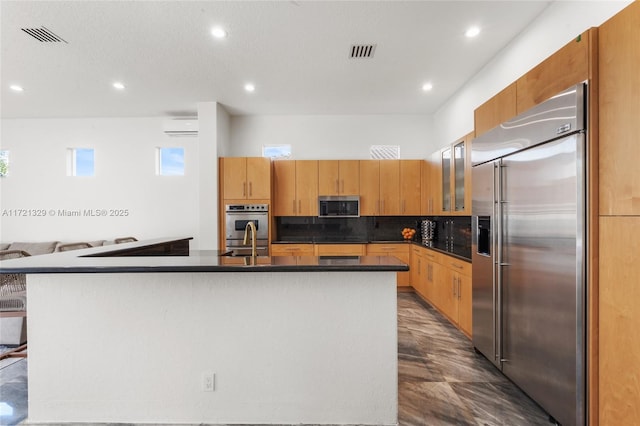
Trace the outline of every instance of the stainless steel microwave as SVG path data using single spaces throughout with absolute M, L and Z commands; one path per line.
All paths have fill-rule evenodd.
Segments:
M 360 210 L 359 205 L 360 200 L 359 196 L 319 196 L 319 217 L 360 217 Z

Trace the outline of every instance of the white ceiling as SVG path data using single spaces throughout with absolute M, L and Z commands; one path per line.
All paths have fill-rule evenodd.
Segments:
M 195 115 L 198 101 L 219 101 L 233 114 L 432 114 L 546 8 L 551 1 L 143 1 L 1 1 L 0 6 L 1 30 L 1 117 L 6 118 L 29 117 L 82 117 L 183 116 Z M 68 43 L 41 43 L 20 29 L 46 27 Z M 349 59 L 350 46 L 355 43 L 377 44 L 373 59 Z M 209 32 L 217 24 L 226 28 L 229 37 L 216 41 Z M 479 25 L 483 30 L 476 39 L 467 39 L 463 34 L 469 25 Z M 117 80 L 126 84 L 126 91 L 115 91 L 110 84 Z M 243 91 L 246 81 L 257 85 L 254 94 Z M 421 85 L 429 80 L 435 86 L 431 92 L 422 92 Z M 8 88 L 12 83 L 24 86 L 24 92 L 16 93 Z

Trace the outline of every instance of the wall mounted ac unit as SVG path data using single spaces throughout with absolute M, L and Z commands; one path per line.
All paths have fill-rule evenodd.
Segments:
M 198 136 L 198 119 L 172 119 L 164 122 L 164 133 L 170 136 Z

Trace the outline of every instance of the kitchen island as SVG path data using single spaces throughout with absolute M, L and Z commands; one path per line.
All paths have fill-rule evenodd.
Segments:
M 16 272 L 27 273 L 29 368 L 29 423 L 78 422 L 217 424 L 397 424 L 397 345 L 396 272 L 409 269 L 393 257 L 305 257 L 233 258 L 210 251 L 192 251 L 176 256 L 156 250 L 155 255 L 144 255 L 145 248 L 181 243 L 189 239 L 166 239 L 33 257 L 0 262 L 0 273 Z

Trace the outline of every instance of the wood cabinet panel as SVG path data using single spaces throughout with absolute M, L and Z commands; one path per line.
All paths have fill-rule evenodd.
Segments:
M 399 160 L 380 160 L 380 215 L 400 215 L 400 197 L 399 193 L 400 181 L 400 164 Z
M 319 195 L 360 195 L 360 190 L 359 184 L 360 176 L 360 162 L 357 160 L 319 160 L 318 165 L 318 172 L 319 178 L 318 191 Z
M 271 162 L 269 158 L 259 157 L 247 157 L 246 162 L 247 197 L 247 199 L 262 200 L 271 198 Z
M 228 157 L 220 159 L 220 164 L 223 171 L 223 185 L 224 199 L 246 199 L 247 195 L 246 180 L 246 158 L 242 157 Z
M 274 216 L 317 216 L 318 212 L 318 160 L 297 160 L 295 161 L 283 160 L 273 162 L 274 187 L 273 194 L 274 199 L 272 211 Z
M 342 160 L 339 162 L 340 180 L 340 191 L 341 195 L 359 195 L 360 193 L 359 160 Z
M 480 106 L 474 111 L 475 135 L 479 136 L 517 115 L 516 98 L 516 83 L 514 82 Z
M 589 32 L 595 30 L 587 30 L 524 75 L 516 81 L 517 101 L 516 114 L 520 114 L 573 85 L 589 79 Z
M 267 200 L 271 199 L 271 159 L 260 157 L 222 157 L 219 163 L 222 170 L 222 195 L 224 200 Z
M 640 168 L 637 163 L 640 158 L 640 144 L 637 139 L 640 134 L 640 123 L 638 119 L 640 108 L 640 48 L 637 43 L 640 38 L 640 3 L 634 2 L 618 14 L 603 24 L 599 29 L 599 158 L 600 165 L 599 180 L 600 215 L 640 215 Z
M 632 217 L 600 217 L 599 331 L 599 424 L 605 426 L 635 424 L 640 417 L 640 341 L 637 337 L 640 327 L 640 263 L 637 258 L 640 251 L 640 216 Z
M 458 275 L 459 282 L 458 295 L 459 299 L 458 301 L 459 305 L 458 310 L 458 326 L 467 336 L 472 337 L 472 277 L 460 274 Z
M 339 172 L 339 160 L 318 160 L 318 194 L 323 196 L 330 195 L 340 195 L 340 190 L 339 185 L 340 181 Z
M 434 214 L 433 207 L 432 173 L 432 168 L 431 163 L 427 160 L 421 162 L 421 215 L 427 215 Z
M 363 216 L 375 216 L 380 214 L 380 160 L 361 160 L 359 164 L 360 198 L 360 214 Z
M 422 160 L 400 160 L 400 201 L 401 199 L 400 212 L 401 215 L 411 215 L 416 216 L 421 214 L 421 182 Z
M 295 216 L 297 213 L 296 188 L 296 166 L 295 161 L 282 160 L 273 162 L 273 181 L 274 185 L 272 209 L 272 216 Z
M 297 216 L 318 216 L 318 160 L 296 160 L 296 196 L 298 207 Z
M 271 166 L 270 159 L 261 157 L 222 157 L 219 164 L 221 169 L 223 198 L 230 200 L 269 200 L 271 197 Z

